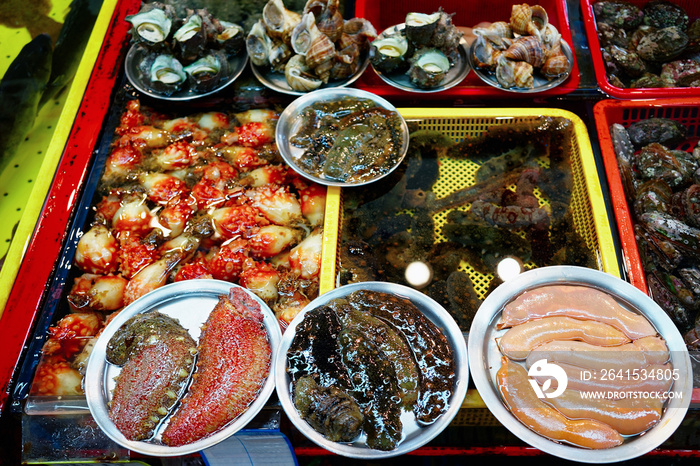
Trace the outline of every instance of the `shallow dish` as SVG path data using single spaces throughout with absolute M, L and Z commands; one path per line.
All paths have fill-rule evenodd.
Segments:
M 469 50 L 467 41 L 462 37 L 458 49 L 459 54 L 457 62 L 450 69 L 445 78 L 440 85 L 432 88 L 420 88 L 413 84 L 408 76 L 404 72 L 388 73 L 383 73 L 377 69 L 372 65 L 373 70 L 386 83 L 396 88 L 415 93 L 431 93 L 440 92 L 451 88 L 461 83 L 468 74 L 471 68 L 470 62 L 468 58 Z M 375 40 L 398 34 L 405 28 L 405 23 L 401 23 L 385 30 Z M 370 60 L 374 49 L 370 47 Z
M 561 42 L 561 48 L 565 56 L 568 58 L 569 64 L 568 70 L 561 75 L 551 80 L 545 79 L 536 69 L 533 73 L 533 88 L 520 88 L 516 87 L 510 88 L 504 88 L 498 82 L 493 71 L 485 70 L 475 66 L 473 58 L 479 44 L 477 40 L 473 41 L 468 53 L 470 64 L 476 74 L 482 81 L 491 86 L 508 92 L 521 93 L 537 93 L 549 90 L 558 86 L 568 79 L 573 68 L 574 60 L 573 54 L 569 44 L 562 39 Z
M 304 95 L 309 93 L 307 92 L 293 90 L 287 82 L 286 78 L 283 72 L 277 72 L 272 70 L 268 67 L 260 67 L 251 63 L 251 69 L 258 80 L 265 86 L 272 90 L 289 95 Z M 341 88 L 349 85 L 355 82 L 362 74 L 366 69 L 369 63 L 368 57 L 365 56 L 358 70 L 352 75 L 345 79 L 339 80 L 332 80 L 327 83 L 322 85 L 319 89 L 326 89 Z
M 316 444 L 334 453 L 349 457 L 364 459 L 376 459 L 393 457 L 407 453 L 429 442 L 446 428 L 459 410 L 466 394 L 469 378 L 467 351 L 464 337 L 454 320 L 440 305 L 422 293 L 406 286 L 385 282 L 364 282 L 343 286 L 327 292 L 312 301 L 294 319 L 284 333 L 275 364 L 275 378 L 278 397 L 286 414 L 298 430 Z M 291 381 L 287 373 L 287 353 L 294 338 L 296 328 L 303 319 L 306 313 L 324 305 L 334 299 L 344 297 L 357 290 L 367 290 L 392 294 L 408 299 L 428 318 L 440 328 L 446 336 L 454 354 L 456 373 L 454 390 L 450 399 L 448 409 L 432 424 L 423 428 L 417 424 L 412 413 L 403 413 L 401 417 L 403 424 L 403 438 L 395 449 L 390 451 L 375 450 L 366 446 L 364 434 L 355 441 L 348 443 L 332 442 L 312 428 L 298 413 L 291 399 L 290 388 Z
M 185 83 L 181 89 L 170 95 L 159 93 L 149 88 L 148 83 L 144 78 L 139 68 L 139 64 L 144 57 L 144 49 L 134 42 L 130 47 L 125 60 L 125 73 L 130 83 L 141 92 L 153 98 L 171 101 L 186 101 L 200 98 L 211 95 L 223 89 L 235 81 L 243 71 L 248 61 L 248 57 L 245 49 L 234 56 L 228 56 L 228 66 L 229 72 L 225 78 L 213 89 L 209 91 L 199 93 L 193 90 Z
M 253 293 L 243 288 L 225 281 L 209 279 L 200 279 L 179 282 L 164 286 L 140 298 L 120 312 L 103 331 L 97 341 L 89 359 L 85 380 L 85 390 L 88 406 L 92 415 L 100 428 L 115 442 L 130 450 L 147 455 L 162 456 L 178 456 L 196 452 L 221 442 L 242 428 L 263 408 L 274 389 L 273 366 L 281 338 L 279 323 L 273 313 L 265 303 Z M 108 412 L 108 406 L 115 384 L 114 379 L 122 369 L 107 362 L 105 358 L 107 343 L 117 330 L 132 316 L 156 310 L 179 320 L 181 325 L 186 328 L 194 339 L 198 340 L 201 327 L 216 304 L 220 295 L 227 295 L 232 286 L 242 288 L 260 305 L 264 317 L 263 321 L 267 331 L 272 351 L 270 372 L 256 400 L 235 420 L 219 431 L 205 438 L 187 445 L 171 447 L 157 443 L 160 433 L 155 436 L 156 441 L 135 441 L 127 440 L 110 419 Z
M 280 116 L 276 128 L 276 143 L 283 158 L 289 166 L 304 177 L 323 185 L 347 187 L 352 186 L 359 186 L 374 182 L 388 175 L 400 165 L 408 150 L 409 136 L 408 126 L 394 106 L 384 99 L 366 91 L 352 88 L 329 88 L 314 91 L 300 97 L 287 106 Z M 307 172 L 299 165 L 298 160 L 304 154 L 305 149 L 294 146 L 291 142 L 291 138 L 301 129 L 303 123 L 302 118 L 302 113 L 305 108 L 319 102 L 328 102 L 342 99 L 347 97 L 359 99 L 369 99 L 375 102 L 377 106 L 397 113 L 401 119 L 401 144 L 396 162 L 391 168 L 371 179 L 354 182 L 346 182 L 327 179 Z
M 684 342 L 674 323 L 654 301 L 634 286 L 607 273 L 592 269 L 570 266 L 553 266 L 530 270 L 496 288 L 483 302 L 475 317 L 469 333 L 469 357 L 473 380 L 479 393 L 490 410 L 501 423 L 523 441 L 547 453 L 564 459 L 590 463 L 606 463 L 632 459 L 651 451 L 670 437 L 682 421 L 690 404 L 692 393 L 692 372 L 689 356 Z M 519 421 L 502 402 L 496 383 L 496 374 L 501 365 L 501 354 L 495 340 L 507 331 L 496 329 L 503 307 L 526 290 L 551 284 L 563 284 L 586 285 L 599 289 L 628 304 L 630 308 L 644 315 L 666 341 L 674 369 L 678 369 L 679 377 L 670 389 L 674 392 L 681 393 L 683 397 L 670 399 L 658 423 L 643 434 L 630 438 L 617 447 L 595 450 L 581 448 L 553 441 L 531 430 Z

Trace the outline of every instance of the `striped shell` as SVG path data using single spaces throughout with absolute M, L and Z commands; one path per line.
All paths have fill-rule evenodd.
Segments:
M 300 21 L 302 16 L 297 13 L 286 9 L 282 0 L 269 0 L 263 8 L 262 14 L 262 18 L 269 34 L 271 38 L 285 41 L 289 38 L 293 30 Z
M 504 56 L 513 60 L 526 62 L 536 68 L 542 66 L 545 60 L 545 50 L 544 45 L 538 37 L 534 36 L 524 36 L 519 38 L 504 52 Z
M 503 21 L 499 21 L 491 24 L 491 25 L 484 27 L 479 27 L 472 29 L 475 35 L 483 37 L 493 43 L 493 45 L 499 48 L 504 46 L 505 42 L 504 38 L 513 38 L 513 31 L 509 23 Z
M 510 88 L 514 87 L 525 88 L 533 88 L 534 84 L 533 75 L 533 67 L 528 63 L 521 61 L 514 61 L 507 59 L 503 53 L 498 59 L 498 64 L 495 73 L 496 79 L 503 88 Z
M 334 43 L 324 34 L 319 34 L 312 42 L 306 53 L 306 64 L 315 71 L 321 80 L 325 83 L 330 79 L 330 71 L 333 65 L 333 60 L 337 53 Z
M 528 28 L 532 20 L 532 10 L 528 4 L 517 4 L 512 6 L 510 21 L 510 24 L 514 32 L 521 35 L 528 34 Z

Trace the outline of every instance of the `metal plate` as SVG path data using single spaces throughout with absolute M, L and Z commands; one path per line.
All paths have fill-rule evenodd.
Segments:
M 275 365 L 275 378 L 278 397 L 286 414 L 298 430 L 315 443 L 331 452 L 348 457 L 364 459 L 376 459 L 393 457 L 407 453 L 427 443 L 441 433 L 449 424 L 459 410 L 466 394 L 469 378 L 467 351 L 464 337 L 453 318 L 436 302 L 422 293 L 406 286 L 385 282 L 364 282 L 342 286 L 332 290 L 318 297 L 305 307 L 292 321 L 283 336 Z M 456 370 L 455 386 L 447 411 L 432 424 L 425 427 L 419 426 L 411 412 L 404 412 L 401 417 L 403 425 L 403 437 L 396 449 L 389 451 L 374 450 L 366 446 L 364 433 L 356 441 L 348 443 L 331 442 L 315 430 L 300 416 L 293 404 L 290 392 L 291 381 L 287 373 L 287 353 L 294 337 L 296 328 L 307 313 L 326 304 L 334 299 L 344 297 L 356 290 L 367 290 L 392 294 L 410 300 L 420 311 L 443 331 L 453 351 Z
M 377 69 L 372 65 L 373 70 L 386 83 L 396 88 L 410 92 L 419 93 L 432 93 L 444 91 L 460 84 L 466 77 L 471 69 L 471 65 L 468 58 L 469 50 L 467 41 L 462 37 L 458 47 L 458 58 L 455 64 L 451 68 L 447 75 L 440 85 L 433 88 L 421 88 L 412 83 L 409 77 L 404 72 L 388 73 L 383 73 Z M 380 34 L 377 39 L 400 34 L 405 27 L 405 23 L 401 23 L 387 29 Z M 374 48 L 370 48 L 370 60 L 372 56 Z
M 546 79 L 545 77 L 539 74 L 535 69 L 533 73 L 533 88 L 505 88 L 500 85 L 496 79 L 494 72 L 480 68 L 474 64 L 474 54 L 478 45 L 478 41 L 473 41 L 468 53 L 470 64 L 476 74 L 482 81 L 491 86 L 508 92 L 521 93 L 537 93 L 549 90 L 558 86 L 568 79 L 573 68 L 574 60 L 573 54 L 571 48 L 562 38 L 561 43 L 562 50 L 569 62 L 569 68 L 565 73 L 551 80 Z
M 153 98 L 171 101 L 187 101 L 209 96 L 223 89 L 235 81 L 243 71 L 248 61 L 248 57 L 245 48 L 235 56 L 228 56 L 228 63 L 229 73 L 227 77 L 221 81 L 217 87 L 210 91 L 199 93 L 191 89 L 185 84 L 181 90 L 170 95 L 166 95 L 157 92 L 149 88 L 148 82 L 144 77 L 138 68 L 141 61 L 144 57 L 144 49 L 135 43 L 130 47 L 125 60 L 125 73 L 130 83 L 141 92 Z
M 251 62 L 251 67 L 254 74 L 259 81 L 265 86 L 272 90 L 289 95 L 304 95 L 309 92 L 297 91 L 291 88 L 286 79 L 284 73 L 271 70 L 269 67 L 258 67 Z M 345 87 L 355 82 L 362 74 L 366 69 L 369 63 L 368 56 L 365 54 L 360 67 L 354 74 L 347 78 L 342 80 L 331 80 L 327 83 L 321 85 L 320 89 L 329 89 Z
M 276 142 L 281 155 L 289 166 L 304 177 L 322 185 L 347 187 L 363 185 L 374 182 L 388 175 L 400 165 L 408 150 L 409 136 L 408 126 L 394 106 L 384 99 L 369 92 L 352 88 L 330 88 L 313 91 L 298 98 L 285 108 L 279 118 L 276 128 Z M 354 183 L 337 181 L 325 179 L 306 172 L 296 162 L 306 150 L 291 144 L 290 140 L 300 129 L 303 123 L 301 113 L 303 109 L 318 102 L 327 102 L 342 99 L 347 97 L 373 100 L 378 106 L 397 113 L 401 119 L 402 143 L 399 156 L 394 166 L 382 174 L 370 180 L 366 180 Z
M 603 463 L 623 461 L 638 457 L 654 449 L 670 437 L 682 421 L 690 404 L 692 393 L 692 372 L 689 356 L 683 339 L 675 325 L 662 309 L 648 296 L 632 285 L 607 273 L 592 269 L 570 266 L 553 266 L 535 269 L 526 272 L 496 288 L 483 302 L 474 319 L 469 334 L 469 357 L 473 380 L 479 393 L 490 410 L 501 423 L 523 441 L 547 453 L 565 459 L 588 463 Z M 496 374 L 501 365 L 501 354 L 495 341 L 507 330 L 497 330 L 496 325 L 500 318 L 503 307 L 523 292 L 540 286 L 553 284 L 588 285 L 604 291 L 646 317 L 665 340 L 669 350 L 673 367 L 679 369 L 680 378 L 672 386 L 671 391 L 682 393 L 682 398 L 670 398 L 658 423 L 644 434 L 627 438 L 622 445 L 608 449 L 592 450 L 555 442 L 532 431 L 518 420 L 502 402 L 496 383 Z
M 281 339 L 281 331 L 275 315 L 265 303 L 254 294 L 246 289 L 225 281 L 209 279 L 197 279 L 169 284 L 147 294 L 128 306 L 117 315 L 103 331 L 97 341 L 89 359 L 85 379 L 86 398 L 92 415 L 100 428 L 115 442 L 130 450 L 147 455 L 162 456 L 178 456 L 196 452 L 221 442 L 242 428 L 263 408 L 274 389 L 273 366 Z M 154 311 L 161 312 L 179 320 L 181 325 L 186 328 L 194 339 L 198 340 L 201 327 L 218 301 L 219 295 L 227 295 L 232 287 L 240 287 L 260 305 L 272 351 L 270 372 L 256 399 L 245 412 L 222 429 L 205 438 L 187 445 L 176 447 L 170 447 L 159 443 L 160 433 L 158 432 L 153 441 L 128 441 L 116 427 L 109 417 L 108 406 L 115 383 L 114 379 L 120 372 L 120 368 L 108 363 L 105 358 L 107 343 L 114 334 L 128 319 L 137 314 Z M 162 431 L 164 424 L 157 430 Z

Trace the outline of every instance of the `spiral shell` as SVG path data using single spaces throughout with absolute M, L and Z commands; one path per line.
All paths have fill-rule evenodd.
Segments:
M 352 42 L 357 44 L 361 53 L 369 48 L 369 43 L 377 37 L 377 32 L 373 25 L 365 18 L 359 18 L 355 17 L 344 22 L 343 31 L 339 40 L 338 47 L 342 49 L 348 46 Z
M 314 14 L 310 12 L 304 14 L 301 19 L 301 20 L 293 30 L 290 38 L 292 47 L 295 53 L 305 56 L 315 38 L 322 34 L 316 25 Z
M 333 42 L 337 41 L 343 31 L 344 23 L 345 22 L 341 14 L 338 10 L 339 4 L 338 0 L 328 0 L 319 15 L 314 12 L 318 29 L 329 37 Z
M 504 21 L 497 21 L 485 27 L 478 27 L 473 29 L 473 33 L 478 36 L 482 36 L 498 48 L 504 47 L 504 43 L 508 42 L 503 40 L 507 38 L 513 38 L 513 31 L 510 24 Z
M 331 69 L 330 75 L 331 79 L 344 79 L 352 75 L 357 72 L 360 66 L 359 55 L 360 57 L 360 51 L 357 44 L 353 43 L 338 51 Z
M 305 57 L 301 55 L 295 55 L 286 63 L 284 71 L 287 82 L 292 89 L 297 91 L 304 92 L 312 91 L 319 88 L 324 83 L 314 75 L 311 72 L 305 61 Z
M 533 66 L 526 62 L 522 61 L 514 61 L 507 59 L 503 53 L 498 59 L 498 64 L 495 73 L 496 79 L 503 88 L 510 88 L 514 87 L 525 88 L 533 88 L 534 84 L 533 73 Z
M 271 38 L 281 41 L 287 41 L 296 25 L 301 21 L 301 15 L 295 12 L 286 9 L 282 0 L 269 0 L 263 8 L 262 17 L 264 23 Z
M 529 25 L 527 25 L 527 29 L 528 33 L 532 35 L 536 35 L 541 37 L 541 34 L 549 23 L 548 20 L 548 15 L 545 9 L 540 5 L 535 5 L 530 7 L 531 13 L 531 20 Z
M 570 66 L 569 58 L 562 52 L 560 46 L 556 52 L 549 55 L 540 69 L 540 73 L 548 79 L 553 79 L 567 72 Z
M 324 83 L 327 83 L 330 78 L 330 71 L 333 65 L 332 61 L 336 55 L 336 49 L 334 43 L 324 34 L 319 34 L 312 42 L 306 53 L 306 64 L 315 71 Z
M 545 60 L 545 52 L 544 45 L 538 37 L 534 36 L 522 36 L 515 41 L 504 53 L 505 57 L 513 60 L 526 62 L 536 68 L 538 68 L 542 66 Z
M 532 20 L 532 11 L 530 5 L 526 4 L 519 4 L 513 5 L 511 11 L 510 24 L 514 33 L 521 34 L 521 35 L 528 34 L 528 28 Z
M 266 28 L 262 19 L 260 19 L 252 27 L 246 39 L 246 46 L 248 55 L 252 63 L 257 66 L 266 66 L 270 64 L 269 59 L 269 52 L 272 45 L 272 41 L 268 35 Z
M 484 36 L 477 35 L 473 58 L 477 67 L 487 69 L 493 69 L 496 67 L 498 56 L 503 53 L 502 51 L 493 46 L 491 41 L 486 40 Z

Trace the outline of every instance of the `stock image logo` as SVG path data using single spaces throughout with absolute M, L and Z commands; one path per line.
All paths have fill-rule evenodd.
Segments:
M 554 363 L 550 363 L 545 359 L 540 359 L 531 366 L 528 372 L 530 378 L 529 382 L 538 398 L 555 398 L 563 394 L 567 387 L 568 381 L 567 374 L 561 367 Z M 547 377 L 541 388 L 534 377 Z M 557 384 L 553 391 L 549 391 L 552 384 L 552 380 L 556 380 Z

